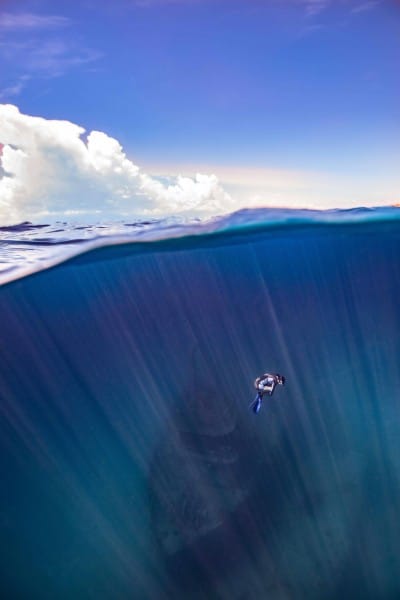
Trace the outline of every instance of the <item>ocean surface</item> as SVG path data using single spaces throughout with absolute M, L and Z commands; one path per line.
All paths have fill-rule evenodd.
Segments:
M 24 224 L 0 228 L 0 587 L 2 599 L 256 600 L 261 599 L 395 599 L 400 597 L 400 209 L 388 208 L 341 211 L 248 210 L 208 222 L 157 221 L 87 225 L 59 223 L 51 225 Z M 286 386 L 278 387 L 256 416 L 248 408 L 255 395 L 253 380 L 266 371 L 286 375 Z

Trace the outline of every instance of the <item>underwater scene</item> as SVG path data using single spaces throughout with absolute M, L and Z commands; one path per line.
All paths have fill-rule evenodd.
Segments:
M 159 222 L 121 224 L 119 229 L 18 226 L 1 229 L 0 348 L 0 539 L 1 597 L 12 599 L 53 599 L 214 600 L 400 598 L 400 366 L 400 225 L 398 208 L 340 211 L 243 211 L 208 224 Z M 258 415 L 250 407 L 255 395 L 254 380 L 265 372 L 284 374 L 285 384 L 264 398 Z

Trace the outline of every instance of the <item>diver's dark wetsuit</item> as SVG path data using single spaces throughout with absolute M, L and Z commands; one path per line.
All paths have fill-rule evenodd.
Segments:
M 250 405 L 250 406 L 256 415 L 260 410 L 264 394 L 270 395 L 271 397 L 275 389 L 276 385 L 284 385 L 285 381 L 285 377 L 278 374 L 270 374 L 266 373 L 256 379 L 254 385 L 257 390 L 257 395 Z

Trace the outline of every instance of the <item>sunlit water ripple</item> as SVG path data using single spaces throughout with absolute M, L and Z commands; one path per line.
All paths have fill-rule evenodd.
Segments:
M 174 218 L 112 222 L 102 222 L 91 224 L 64 222 L 58 222 L 51 224 L 33 224 L 29 222 L 0 227 L 0 285 L 53 266 L 80 254 L 105 246 L 157 241 L 193 236 L 225 234 L 262 228 L 295 227 L 313 225 L 363 224 L 385 221 L 398 221 L 400 212 L 397 207 L 362 208 L 320 211 L 314 210 L 280 209 L 245 209 L 232 214 L 207 220 Z

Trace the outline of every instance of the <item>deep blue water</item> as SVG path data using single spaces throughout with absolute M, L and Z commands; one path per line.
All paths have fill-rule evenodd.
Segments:
M 216 226 L 168 231 L 166 236 L 157 224 L 149 225 L 149 237 L 97 239 L 89 252 L 80 240 L 72 258 L 62 263 L 71 236 L 63 229 L 63 241 L 51 239 L 52 260 L 33 259 L 29 272 L 37 272 L 0 287 L 0 484 L 1 597 L 9 598 L 178 599 L 182 598 L 230 600 L 281 599 L 400 598 L 400 396 L 400 227 L 396 209 L 305 217 L 301 213 L 280 214 L 271 227 L 265 216 L 242 214 Z M 254 396 L 253 379 L 265 371 L 284 373 L 287 381 L 255 416 L 247 407 Z M 47 247 L 43 231 L 26 240 L 26 226 L 19 238 L 15 229 L 2 232 L 6 251 L 20 251 L 23 265 L 25 248 Z M 13 271 L 12 259 L 4 262 L 4 281 Z M 45 271 L 40 266 L 61 263 Z

